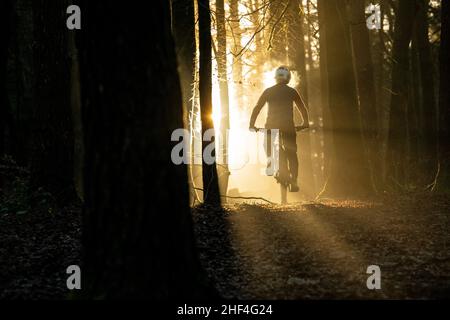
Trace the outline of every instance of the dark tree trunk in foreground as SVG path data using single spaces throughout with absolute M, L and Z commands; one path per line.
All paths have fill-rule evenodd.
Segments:
M 407 159 L 406 155 L 407 151 L 407 126 L 406 121 L 408 113 L 408 85 L 409 59 L 408 50 L 412 35 L 412 30 L 415 17 L 416 7 L 416 0 L 400 0 L 395 21 L 395 30 L 393 48 L 392 87 L 392 92 L 390 110 L 390 116 L 387 161 L 387 185 L 403 185 L 406 181 L 406 175 Z
M 365 0 L 355 0 L 349 2 L 349 17 L 351 38 L 352 50 L 357 88 L 359 99 L 359 108 L 362 124 L 365 151 L 370 167 L 372 181 L 375 187 L 378 184 L 376 180 L 379 174 L 379 149 L 377 143 L 378 121 L 377 121 L 375 85 L 372 57 L 370 48 L 369 31 L 366 25 L 365 4 Z
M 161 0 L 152 2 L 145 6 L 119 6 L 109 1 L 87 1 L 83 3 L 84 13 L 83 28 L 80 32 L 80 61 L 85 132 L 85 200 L 83 245 L 84 249 L 84 262 L 83 293 L 90 298 L 137 298 L 160 299 L 183 297 L 198 298 L 201 287 L 198 282 L 199 268 L 194 245 L 192 224 L 189 207 L 189 194 L 187 182 L 187 169 L 185 165 L 175 166 L 171 160 L 171 134 L 173 130 L 183 127 L 181 90 L 177 73 L 175 49 L 171 34 L 169 2 Z
M 330 127 L 333 135 L 333 150 L 330 150 L 330 145 L 326 146 L 328 154 L 333 158 L 325 191 L 325 194 L 345 197 L 352 196 L 365 195 L 371 191 L 370 184 L 370 176 L 364 153 L 358 108 L 350 42 L 350 36 L 345 7 L 345 0 L 326 0 L 321 5 L 324 11 L 323 21 L 325 30 L 326 50 L 326 62 L 328 85 L 329 106 L 331 119 L 324 117 L 324 121 L 332 122 L 324 125 L 326 130 Z
M 221 147 L 221 158 L 218 169 L 219 176 L 220 190 L 221 194 L 227 195 L 229 176 L 230 175 L 228 163 L 228 138 L 227 134 L 230 126 L 229 109 L 229 94 L 227 76 L 228 76 L 227 67 L 227 47 L 226 45 L 227 37 L 225 21 L 225 17 L 224 0 L 216 0 L 217 39 L 217 55 L 216 59 L 218 67 L 218 72 L 221 108 L 220 136 L 221 142 L 220 149 Z
M 200 50 L 199 65 L 199 72 L 200 82 L 199 86 L 200 96 L 200 102 L 202 129 L 202 138 L 204 134 L 207 130 L 214 129 L 212 114 L 213 109 L 212 104 L 212 80 L 211 51 L 212 47 L 210 10 L 209 4 L 209 0 L 198 0 L 199 28 L 199 46 Z M 213 153 L 214 163 L 208 165 L 204 160 L 206 147 L 212 142 L 203 139 L 202 144 L 203 156 L 202 165 L 203 187 L 203 197 L 205 204 L 216 205 L 220 205 L 220 192 L 219 192 L 215 153 Z
M 7 68 L 8 54 L 11 24 L 11 18 L 13 14 L 13 5 L 12 0 L 3 0 L 0 5 L 0 38 L 2 42 L 2 45 L 0 49 L 0 158 L 4 155 L 5 149 L 6 116 L 9 111 L 9 101 L 7 93 Z
M 58 200 L 63 201 L 75 198 L 75 192 L 73 176 L 73 159 L 74 145 L 73 126 L 71 114 L 70 89 L 70 60 L 68 54 L 68 31 L 66 27 L 66 10 L 67 6 L 65 1 L 50 2 L 46 0 L 35 0 L 33 4 L 35 46 L 34 50 L 35 82 L 34 96 L 32 157 L 31 162 L 31 183 L 34 188 L 42 187 L 46 191 L 54 195 Z
M 441 30 L 440 65 L 440 81 L 439 122 L 439 152 L 440 174 L 438 178 L 438 189 L 449 189 L 450 173 L 450 94 L 450 63 L 449 65 L 450 57 L 450 1 L 442 1 L 442 12 L 441 19 L 442 23 Z
M 194 80 L 196 47 L 195 30 L 195 15 L 194 0 L 171 0 L 172 10 L 172 28 L 174 39 L 176 46 L 176 51 L 178 59 L 179 73 L 183 99 L 183 105 L 185 113 L 187 114 L 192 111 L 193 99 L 193 88 Z
M 196 189 L 196 176 L 200 176 L 199 168 L 195 165 L 195 146 L 199 137 L 195 135 L 194 129 L 198 115 L 198 84 L 195 83 L 196 77 L 196 52 L 195 5 L 195 0 L 171 0 L 171 10 L 172 14 L 171 18 L 172 32 L 174 37 L 176 52 L 178 60 L 178 68 L 183 100 L 184 124 L 190 134 L 189 148 L 191 164 L 189 168 L 189 178 L 192 196 L 194 201 L 198 200 L 198 193 Z
M 15 26 L 15 46 L 14 50 L 15 60 L 14 66 L 15 70 L 16 95 L 13 122 L 10 133 L 11 145 L 11 153 L 17 163 L 22 166 L 26 166 L 30 163 L 31 133 L 33 106 L 33 93 L 35 81 L 33 73 L 33 50 L 34 52 L 33 35 L 34 28 L 33 23 L 32 0 L 17 0 L 15 9 L 16 13 Z

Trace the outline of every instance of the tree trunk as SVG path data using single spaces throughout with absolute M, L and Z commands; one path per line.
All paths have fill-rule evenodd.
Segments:
M 83 126 L 82 121 L 81 98 L 80 78 L 79 69 L 78 50 L 76 46 L 75 32 L 69 32 L 68 39 L 68 48 L 70 60 L 70 98 L 74 132 L 74 181 L 77 194 L 80 199 L 84 199 L 83 192 L 83 171 L 84 159 Z
M 412 35 L 413 22 L 415 18 L 416 4 L 416 0 L 400 0 L 395 21 L 395 28 L 393 48 L 392 89 L 392 94 L 390 108 L 390 115 L 388 145 L 387 162 L 387 178 L 391 181 L 386 181 L 389 185 L 391 184 L 403 186 L 406 182 L 407 152 L 407 125 L 406 125 L 408 109 L 408 85 L 409 59 L 408 50 Z
M 185 123 L 189 123 L 188 118 L 192 112 L 193 100 L 193 88 L 195 73 L 196 40 L 195 37 L 195 15 L 194 0 L 171 0 L 172 24 L 172 30 L 176 46 L 176 50 L 178 61 L 178 66 L 183 98 L 183 104 L 185 115 Z
M 324 122 L 330 119 L 332 123 L 325 124 L 326 129 L 331 128 L 333 136 L 334 151 L 329 179 L 324 194 L 345 197 L 365 195 L 371 192 L 370 183 L 370 176 L 365 159 L 357 101 L 354 73 L 352 60 L 349 28 L 347 23 L 348 19 L 345 9 L 345 0 L 326 0 L 321 4 L 324 16 L 322 22 L 324 23 L 326 44 L 326 64 L 328 76 L 328 91 L 329 99 L 328 103 L 331 115 L 331 119 L 324 118 Z
M 365 0 L 355 0 L 348 2 L 352 51 L 357 88 L 359 105 L 359 111 L 362 122 L 363 135 L 365 151 L 371 172 L 372 183 L 375 188 L 378 184 L 377 180 L 379 169 L 379 148 L 377 142 L 378 130 L 377 109 L 374 74 L 370 46 L 369 33 L 366 25 L 365 8 Z
M 3 0 L 0 5 L 0 16 L 1 20 L 0 31 L 0 37 L 2 40 L 2 46 L 0 50 L 0 120 L 0 158 L 4 156 L 5 150 L 6 116 L 9 111 L 9 101 L 7 89 L 7 68 L 11 26 L 13 11 L 13 5 L 12 0 Z
M 415 159 L 420 159 L 421 154 L 419 151 L 419 146 L 423 132 L 422 128 L 423 118 L 423 104 L 422 87 L 420 67 L 420 59 L 418 51 L 417 35 L 413 35 L 410 51 L 410 62 L 409 64 L 410 68 L 409 81 L 409 99 L 408 104 L 410 108 L 408 115 L 408 157 L 409 161 Z M 411 173 L 410 175 L 411 181 L 417 181 L 420 175 L 420 166 L 416 167 L 416 172 L 412 173 L 415 177 L 411 177 Z M 415 162 L 419 163 L 420 161 Z
M 299 82 L 297 88 L 306 106 L 309 107 L 308 98 L 308 82 L 306 70 L 306 62 L 304 34 L 304 14 L 300 10 L 300 1 L 296 0 L 289 1 L 289 8 L 287 13 L 288 27 L 288 50 L 289 64 L 293 70 L 297 71 Z M 310 130 L 298 136 L 299 138 L 299 180 L 300 190 L 305 193 L 306 197 L 310 198 L 314 196 L 316 192 L 312 161 L 311 142 Z
M 433 179 L 436 172 L 437 164 L 437 103 L 435 93 L 435 80 L 432 55 L 430 45 L 428 21 L 428 0 L 419 0 L 419 8 L 417 12 L 417 18 L 416 31 L 420 70 L 421 82 L 423 101 L 422 105 L 423 107 L 422 119 L 423 119 L 421 150 L 422 154 L 420 156 L 424 161 L 424 167 L 428 182 Z
M 439 112 L 439 152 L 440 174 L 437 181 L 437 188 L 441 190 L 444 189 L 449 189 L 450 173 L 450 98 L 449 94 L 450 90 L 450 20 L 450 1 L 442 1 L 442 10 L 441 19 L 442 23 L 441 28 L 440 64 L 440 83 Z
M 196 74 L 196 39 L 195 16 L 195 7 L 194 0 L 171 0 L 171 19 L 172 31 L 174 38 L 177 57 L 181 88 L 182 88 L 184 120 L 185 126 L 188 130 L 190 134 L 189 148 L 191 156 L 191 163 L 189 167 L 189 178 L 193 200 L 198 200 L 195 179 L 197 172 L 197 168 L 195 165 L 195 151 L 194 147 L 196 139 L 194 136 L 195 125 L 197 117 L 196 111 L 197 103 L 195 94 L 197 89 L 195 82 Z
M 309 116 L 314 128 L 310 130 L 312 155 L 313 161 L 312 160 L 316 193 L 320 191 L 318 188 L 323 185 L 323 149 L 323 132 L 321 127 L 323 115 L 323 107 L 321 101 L 323 95 L 321 93 L 321 75 L 320 77 L 321 68 L 316 68 L 313 56 L 313 42 L 314 36 L 311 30 L 314 28 L 312 20 L 314 16 L 311 9 L 312 9 L 314 5 L 311 0 L 307 0 L 306 9 L 306 16 L 309 18 L 305 20 L 308 41 L 306 46 L 307 50 L 307 64 L 309 68 L 307 72 L 307 77 L 309 81 L 308 89 L 313 94 L 310 94 L 309 105 L 314 107 L 309 107 Z
M 31 141 L 31 130 L 32 124 L 34 79 L 33 70 L 33 36 L 34 32 L 32 8 L 33 4 L 31 0 L 17 0 L 16 2 L 16 28 L 15 32 L 16 36 L 15 47 L 15 76 L 17 93 L 13 124 L 11 130 L 12 148 L 11 153 L 18 164 L 22 166 L 26 166 L 30 163 Z
M 50 2 L 43 0 L 35 0 L 33 5 L 35 48 L 34 52 L 35 80 L 33 120 L 33 136 L 31 168 L 31 184 L 34 189 L 41 187 L 62 202 L 76 199 L 73 175 L 74 171 L 74 139 L 70 97 L 70 60 L 68 54 L 67 30 L 63 29 L 66 24 L 66 11 L 67 5 L 66 1 Z
M 202 129 L 202 138 L 207 130 L 214 130 L 214 125 L 212 115 L 213 111 L 212 102 L 212 77 L 211 54 L 212 43 L 211 34 L 211 25 L 209 0 L 198 0 L 199 28 L 199 46 L 200 50 L 199 67 L 199 80 L 200 102 Z M 203 158 L 202 162 L 203 192 L 204 203 L 210 205 L 221 205 L 216 164 L 216 158 L 215 151 L 212 155 L 214 162 L 211 164 L 206 163 L 204 158 L 207 153 L 206 147 L 211 143 L 203 138 L 202 142 Z
M 220 109 L 221 113 L 220 132 L 221 147 L 219 166 L 218 171 L 219 175 L 220 191 L 222 195 L 227 195 L 229 176 L 230 174 L 228 164 L 228 130 L 230 126 L 229 111 L 229 98 L 228 83 L 227 79 L 228 75 L 227 70 L 226 34 L 225 17 L 224 0 L 216 0 L 216 12 L 217 34 L 217 55 L 216 59 L 218 67 L 218 72 L 220 96 L 220 100 L 221 104 Z
M 80 44 L 80 64 L 85 135 L 85 199 L 83 243 L 84 247 L 83 294 L 89 298 L 163 299 L 172 298 L 198 298 L 202 288 L 198 281 L 199 270 L 189 209 L 189 194 L 187 182 L 187 169 L 185 165 L 176 166 L 172 163 L 170 138 L 173 130 L 183 127 L 181 90 L 177 73 L 176 58 L 170 25 L 169 3 L 161 0 L 138 6 L 120 6 L 108 1 L 99 2 L 83 1 L 83 29 L 78 32 Z
M 320 196 L 326 190 L 326 186 L 331 175 L 331 166 L 334 157 L 333 146 L 332 121 L 329 105 L 328 71 L 327 64 L 327 38 L 325 24 L 325 0 L 318 0 L 317 5 L 320 35 L 319 40 L 320 52 L 319 50 L 320 72 L 320 101 L 323 119 L 322 135 L 323 143 L 323 147 L 322 149 L 324 158 L 323 161 L 323 186 L 319 194 Z

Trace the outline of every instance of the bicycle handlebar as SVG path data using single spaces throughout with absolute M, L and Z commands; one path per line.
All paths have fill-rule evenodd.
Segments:
M 305 126 L 301 125 L 303 126 L 295 126 L 295 131 L 297 132 L 306 130 L 310 128 L 309 126 Z M 254 130 L 256 131 L 267 130 L 269 130 L 269 129 L 257 127 L 253 127 L 255 128 L 249 128 Z

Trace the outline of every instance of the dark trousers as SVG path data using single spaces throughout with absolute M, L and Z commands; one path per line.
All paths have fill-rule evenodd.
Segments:
M 297 151 L 296 134 L 295 130 L 291 131 L 285 131 L 279 130 L 279 144 L 280 148 L 279 153 L 279 176 L 287 180 L 291 179 L 296 182 L 298 175 L 298 164 Z M 266 153 L 267 157 L 272 157 L 272 133 L 269 128 L 266 133 L 265 138 Z

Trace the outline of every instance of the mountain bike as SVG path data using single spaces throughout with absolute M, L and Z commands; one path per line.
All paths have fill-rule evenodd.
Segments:
M 270 145 L 269 152 L 266 145 L 266 154 L 269 159 L 273 160 L 272 153 L 276 156 L 278 156 L 278 166 L 275 166 L 275 170 L 273 170 L 274 163 L 268 162 L 266 170 L 266 174 L 274 177 L 276 181 L 280 186 L 280 192 L 281 204 L 287 204 L 287 192 L 298 192 L 299 190 L 295 183 L 293 185 L 292 176 L 288 167 L 288 163 L 286 153 L 286 147 L 283 135 L 283 132 L 279 132 L 278 137 L 275 141 L 274 146 Z M 269 129 L 261 128 L 255 128 L 256 132 L 261 131 L 265 132 L 266 136 L 266 143 L 271 140 L 271 134 Z M 302 132 L 307 130 L 310 126 L 296 126 L 295 129 L 296 132 Z

